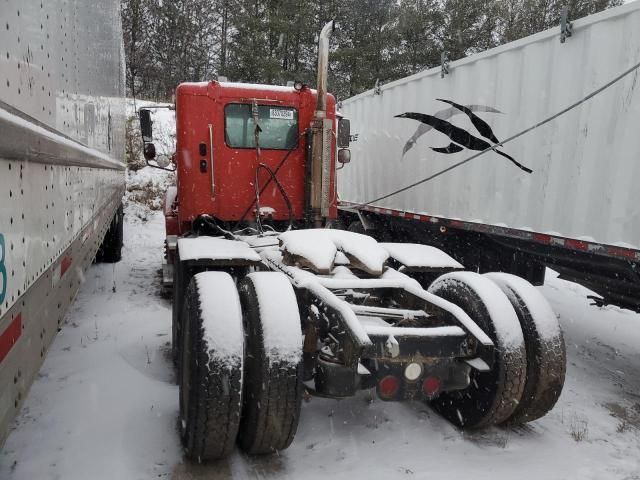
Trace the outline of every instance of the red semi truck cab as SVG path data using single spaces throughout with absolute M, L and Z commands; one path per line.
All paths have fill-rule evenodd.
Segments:
M 290 215 L 295 222 L 305 220 L 305 204 L 308 191 L 310 153 L 307 133 L 311 128 L 317 101 L 317 92 L 299 83 L 296 87 L 285 87 L 212 81 L 200 83 L 182 83 L 176 89 L 176 140 L 177 196 L 167 199 L 167 235 L 180 235 L 193 230 L 193 223 L 201 214 L 209 215 L 220 222 L 252 221 L 256 219 L 256 177 L 260 195 L 260 212 L 275 222 L 289 220 Z M 335 218 L 337 214 L 335 177 L 336 145 L 331 141 L 330 188 L 332 193 L 329 218 Z M 336 103 L 333 95 L 327 95 L 326 118 L 332 122 L 334 138 L 336 131 Z M 272 179 L 268 169 L 273 170 L 282 189 Z M 256 117 L 259 125 L 258 140 L 259 150 L 256 147 Z M 260 163 L 269 168 L 259 167 Z

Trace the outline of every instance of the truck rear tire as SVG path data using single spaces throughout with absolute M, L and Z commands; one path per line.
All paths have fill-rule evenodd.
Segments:
M 102 243 L 99 248 L 96 254 L 96 262 L 107 263 L 115 263 L 120 261 L 122 257 L 123 237 L 123 229 L 124 219 L 123 206 L 121 204 L 116 211 L 109 228 L 106 233 Z
M 563 389 L 566 370 L 566 350 L 562 332 L 555 314 L 542 294 L 525 279 L 506 273 L 489 273 L 484 275 L 497 284 L 509 299 L 517 315 L 524 334 L 527 359 L 527 372 L 523 396 L 514 413 L 506 422 L 515 424 L 529 422 L 542 417 L 554 407 Z
M 180 375 L 180 365 L 182 354 L 181 349 L 182 345 L 181 336 L 181 317 L 184 310 L 182 306 L 183 304 L 187 285 L 184 285 L 184 273 L 183 266 L 179 257 L 179 251 L 176 250 L 173 273 L 172 300 L 172 336 L 171 355 L 174 365 L 177 369 L 178 375 Z
M 516 315 L 507 297 L 491 280 L 473 272 L 453 272 L 439 277 L 428 287 L 430 292 L 462 308 L 491 339 L 495 344 L 494 365 L 490 371 L 482 372 L 472 369 L 470 376 L 470 384 L 465 390 L 451 392 L 445 392 L 431 402 L 432 407 L 455 425 L 466 428 L 479 428 L 502 423 L 513 415 L 521 399 L 526 377 L 526 353 L 523 335 Z
M 187 289 L 183 310 L 182 357 L 180 380 L 180 422 L 182 442 L 187 457 L 199 462 L 223 458 L 230 454 L 235 444 L 239 426 L 242 402 L 244 341 L 241 307 L 235 282 L 227 272 L 202 272 L 193 277 Z
M 303 392 L 302 375 L 302 342 L 301 325 L 296 297 L 292 285 L 284 274 L 277 272 L 258 272 L 247 275 L 240 284 L 239 289 L 245 324 L 247 352 L 245 363 L 244 403 L 238 441 L 241 448 L 249 454 L 265 454 L 285 449 L 291 444 L 297 430 Z

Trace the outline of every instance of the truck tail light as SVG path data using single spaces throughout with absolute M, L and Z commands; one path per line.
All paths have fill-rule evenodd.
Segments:
M 395 396 L 399 389 L 400 383 L 399 379 L 392 375 L 388 375 L 381 379 L 378 384 L 378 393 L 381 397 L 386 398 L 391 398 Z
M 428 396 L 432 396 L 436 394 L 440 389 L 441 383 L 439 377 L 435 376 L 429 376 L 424 379 L 422 387 L 424 394 Z

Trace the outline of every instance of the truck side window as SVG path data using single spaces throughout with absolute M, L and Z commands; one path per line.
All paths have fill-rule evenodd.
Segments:
M 259 140 L 261 148 L 268 149 L 291 150 L 296 148 L 298 143 L 298 113 L 296 108 L 265 105 L 258 105 L 258 120 L 261 130 Z M 252 106 L 248 104 L 228 104 L 225 108 L 225 141 L 230 148 L 255 148 L 255 126 L 252 114 Z

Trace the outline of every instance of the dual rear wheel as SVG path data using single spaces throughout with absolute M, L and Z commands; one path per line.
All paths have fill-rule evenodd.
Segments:
M 237 442 L 242 449 L 251 454 L 264 454 L 287 448 L 293 440 L 297 428 L 302 396 L 301 356 L 302 340 L 297 302 L 292 286 L 284 274 L 273 272 L 250 273 L 237 287 L 232 277 L 227 272 L 202 272 L 193 277 L 187 289 L 181 317 L 182 327 L 179 369 L 180 399 L 180 421 L 182 440 L 187 456 L 199 462 L 223 458 L 229 454 Z
M 429 286 L 429 291 L 461 307 L 487 334 L 495 344 L 494 367 L 485 372 L 472 370 L 469 386 L 464 390 L 442 394 L 432 402 L 432 406 L 447 419 L 460 427 L 477 428 L 499 424 L 515 424 L 527 422 L 540 418 L 553 408 L 561 393 L 565 378 L 566 356 L 563 337 L 556 317 L 545 299 L 536 288 L 526 281 L 513 275 L 502 273 L 480 274 L 469 272 L 455 272 L 441 276 Z
M 297 430 L 303 391 L 300 319 L 295 293 L 288 279 L 279 272 L 260 272 L 249 274 L 237 285 L 227 272 L 201 272 L 192 278 L 187 288 L 181 316 L 181 329 L 179 354 L 180 418 L 182 440 L 188 457 L 200 461 L 214 460 L 228 456 L 236 443 L 249 454 L 264 454 L 288 448 Z M 432 406 L 452 423 L 465 428 L 479 428 L 490 425 L 528 422 L 544 415 L 555 405 L 563 387 L 566 361 L 564 342 L 556 317 L 544 298 L 531 284 L 515 276 L 499 273 L 482 275 L 470 272 L 455 272 L 439 277 L 428 290 L 462 308 L 492 340 L 495 346 L 493 368 L 487 371 L 472 370 L 468 387 L 461 391 L 443 393 L 432 401 Z

